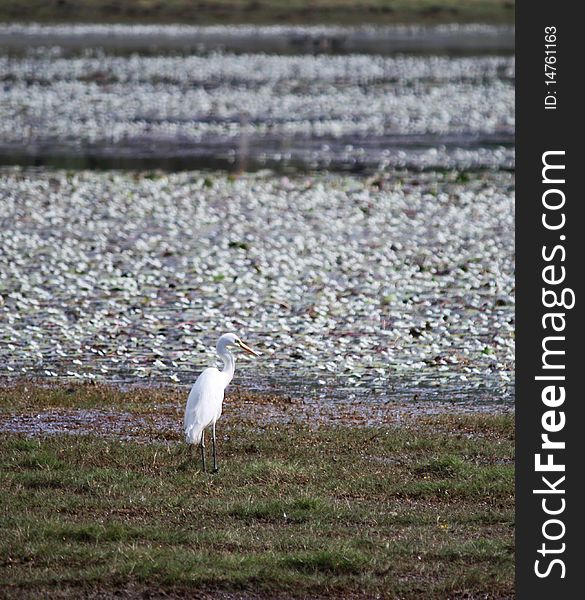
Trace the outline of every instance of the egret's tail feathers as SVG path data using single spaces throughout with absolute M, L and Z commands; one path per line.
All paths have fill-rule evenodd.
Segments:
M 197 424 L 192 424 L 187 427 L 185 431 L 185 440 L 187 444 L 200 444 L 204 428 Z

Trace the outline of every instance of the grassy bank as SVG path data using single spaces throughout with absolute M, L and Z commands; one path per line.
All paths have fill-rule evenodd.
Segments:
M 387 0 L 363 0 L 357 3 L 349 0 L 201 0 L 91 0 L 0 0 L 0 21 L 160 23 L 219 24 L 251 23 L 258 24 L 294 24 L 298 23 L 345 24 L 370 23 L 381 24 L 404 23 L 445 23 L 460 22 L 513 23 L 515 3 L 511 0 Z
M 0 596 L 18 598 L 61 597 L 112 597 L 119 592 L 135 598 L 148 591 L 171 597 L 193 597 L 194 589 L 204 594 L 221 591 L 220 598 L 329 597 L 443 598 L 460 597 L 504 598 L 513 595 L 513 416 L 505 415 L 413 417 L 396 426 L 354 428 L 350 427 L 259 424 L 244 420 L 220 431 L 220 473 L 204 475 L 182 445 L 165 441 L 145 443 L 88 435 L 62 435 L 32 438 L 3 432 L 0 444 L 1 539 L 0 544 Z M 48 404 L 37 409 L 95 405 L 99 401 L 113 409 L 115 395 L 83 394 L 83 386 L 73 392 L 47 393 Z M 31 411 L 32 395 L 2 389 L 2 410 L 14 413 Z M 128 409 L 139 411 L 138 396 L 117 395 Z

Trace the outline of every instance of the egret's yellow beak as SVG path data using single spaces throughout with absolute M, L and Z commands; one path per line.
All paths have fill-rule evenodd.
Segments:
M 241 348 L 248 353 L 255 356 L 260 356 L 260 353 L 256 351 L 243 342 L 244 341 L 239 340 L 238 343 L 239 347 Z

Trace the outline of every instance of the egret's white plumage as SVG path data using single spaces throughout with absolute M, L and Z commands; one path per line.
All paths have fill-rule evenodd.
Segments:
M 184 419 L 184 427 L 185 437 L 187 444 L 200 444 L 204 472 L 205 470 L 205 450 L 204 432 L 207 427 L 212 427 L 214 470 L 217 470 L 215 424 L 221 415 L 225 389 L 232 379 L 235 371 L 235 359 L 228 347 L 240 348 L 249 353 L 258 356 L 257 352 L 248 346 L 236 335 L 231 332 L 220 336 L 216 347 L 217 353 L 224 363 L 224 368 L 220 370 L 214 367 L 205 369 L 200 375 L 191 389 L 187 402 Z
M 225 388 L 231 379 L 216 368 L 208 368 L 203 371 L 193 386 L 189 395 L 185 412 L 184 424 L 186 443 L 191 444 L 200 444 L 204 429 L 216 422 L 221 415 Z

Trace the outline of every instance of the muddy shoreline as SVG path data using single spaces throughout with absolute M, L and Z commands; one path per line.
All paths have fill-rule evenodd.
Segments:
M 48 383 L 36 380 L 9 383 L 0 381 L 0 432 L 33 437 L 42 437 L 65 434 L 76 435 L 90 435 L 143 442 L 182 443 L 182 423 L 184 404 L 189 391 L 189 386 L 119 386 L 99 384 L 86 385 L 61 382 Z M 495 415 L 513 413 L 513 406 L 499 403 L 424 401 L 413 399 L 409 402 L 394 401 L 378 402 L 370 400 L 338 400 L 334 402 L 316 402 L 311 398 L 293 394 L 249 393 L 237 385 L 227 391 L 221 423 L 221 428 L 225 435 L 243 424 L 260 429 L 269 426 L 303 424 L 310 428 L 333 425 L 343 427 L 399 427 L 415 420 L 444 415 Z

